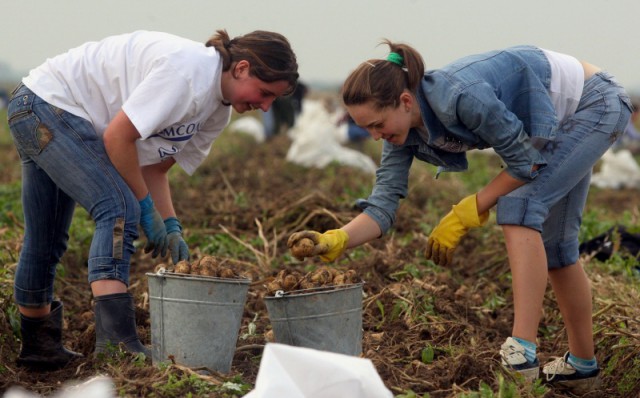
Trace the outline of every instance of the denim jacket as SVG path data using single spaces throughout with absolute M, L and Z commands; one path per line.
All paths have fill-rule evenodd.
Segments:
M 558 126 L 556 114 L 548 92 L 551 78 L 551 69 L 547 58 L 539 48 L 531 46 L 519 46 L 465 57 L 440 69 L 427 72 L 416 94 L 428 135 L 426 142 L 415 129 L 411 129 L 404 144 L 397 146 L 384 141 L 381 163 L 376 173 L 376 183 L 368 200 L 358 200 L 358 205 L 377 222 L 384 234 L 393 224 L 399 200 L 407 196 L 409 170 L 414 158 L 436 165 L 443 171 L 464 171 L 468 166 L 465 151 L 471 149 L 493 148 L 506 164 L 509 175 L 524 181 L 530 181 L 537 173 L 531 171 L 534 164 L 543 165 L 547 162 L 537 150 L 555 136 Z

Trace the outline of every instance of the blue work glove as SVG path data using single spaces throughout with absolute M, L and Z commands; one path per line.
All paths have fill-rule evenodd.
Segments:
M 176 217 L 168 217 L 164 222 L 167 234 L 167 244 L 173 263 L 176 264 L 183 259 L 188 261 L 190 256 L 188 247 L 182 235 L 182 227 L 179 221 Z
M 167 232 L 162 218 L 158 211 L 155 208 L 149 193 L 145 198 L 139 202 L 141 210 L 140 223 L 147 240 L 144 250 L 145 254 L 153 251 L 152 256 L 154 258 L 160 255 L 164 257 L 167 251 Z

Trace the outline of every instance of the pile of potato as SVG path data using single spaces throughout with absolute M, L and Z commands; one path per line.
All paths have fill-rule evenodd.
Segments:
M 223 278 L 238 278 L 242 277 L 231 268 L 220 264 L 213 256 L 203 256 L 203 257 L 192 262 L 185 260 L 180 261 L 174 266 L 168 266 L 164 264 L 160 264 L 156 267 L 156 271 L 163 267 L 168 272 L 172 272 L 181 274 L 185 274 L 207 276 Z
M 274 295 L 279 290 L 287 292 L 322 287 L 326 287 L 357 283 L 361 281 L 357 275 L 356 271 L 351 269 L 344 272 L 328 266 L 324 266 L 305 275 L 297 271 L 282 270 L 277 274 L 275 278 L 266 285 L 268 295 Z

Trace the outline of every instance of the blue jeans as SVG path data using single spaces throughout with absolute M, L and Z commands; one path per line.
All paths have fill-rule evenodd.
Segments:
M 499 198 L 497 208 L 497 223 L 501 225 L 518 225 L 528 227 L 541 232 L 544 241 L 549 269 L 564 267 L 575 263 L 579 256 L 579 232 L 584 208 L 587 198 L 593 166 L 623 132 L 630 117 L 632 108 L 629 97 L 612 76 L 605 72 L 600 72 L 585 82 L 583 94 L 575 114 L 563 123 L 555 140 L 549 143 L 540 151 L 548 163 L 534 180 L 504 196 Z
M 116 279 L 128 285 L 130 256 L 136 251 L 132 243 L 138 236 L 137 226 L 140 214 L 139 204 L 133 193 L 108 158 L 103 142 L 89 122 L 53 106 L 44 101 L 25 86 L 21 84 L 14 92 L 8 107 L 9 127 L 22 163 L 22 197 L 25 225 L 24 240 L 14 280 L 14 299 L 19 305 L 29 307 L 42 307 L 53 300 L 53 285 L 57 264 L 67 248 L 68 233 L 76 203 L 80 204 L 91 216 L 96 224 L 88 258 L 89 282 L 106 279 Z

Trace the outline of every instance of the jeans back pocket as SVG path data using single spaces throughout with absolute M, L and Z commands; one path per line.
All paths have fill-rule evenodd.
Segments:
M 22 155 L 31 156 L 38 155 L 52 139 L 52 134 L 47 128 L 41 125 L 40 118 L 33 112 L 32 107 L 33 100 L 35 96 L 34 94 L 18 94 L 11 99 L 8 109 L 8 122 L 11 134 L 18 151 Z

